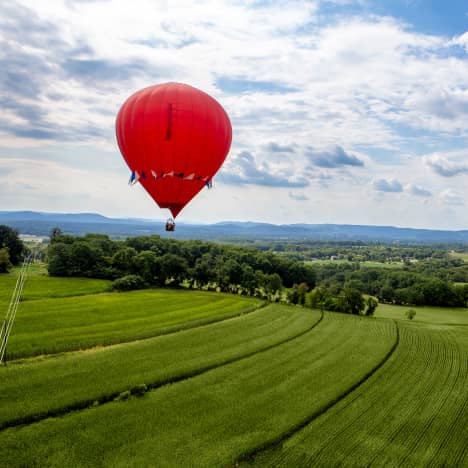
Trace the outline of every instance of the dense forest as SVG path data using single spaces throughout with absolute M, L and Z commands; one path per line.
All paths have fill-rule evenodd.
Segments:
M 360 242 L 255 242 L 250 245 L 226 244 L 196 240 L 178 240 L 162 238 L 158 235 L 133 237 L 122 240 L 114 240 L 104 234 L 88 234 L 80 237 L 64 234 L 57 228 L 52 231 L 46 257 L 50 276 L 106 278 L 112 280 L 114 290 L 127 290 L 148 287 L 184 287 L 255 296 L 270 300 L 281 301 L 343 312 L 371 314 L 379 302 L 407 305 L 426 305 L 456 307 L 466 307 L 468 302 L 468 264 L 461 258 L 451 255 L 457 246 L 431 245 L 367 244 Z M 17 264 L 28 249 L 18 239 L 18 232 L 5 226 L 0 226 L 0 271 L 5 272 L 13 264 Z
M 262 291 L 271 298 L 284 287 L 290 288 L 297 284 L 305 283 L 311 290 L 315 285 L 315 272 L 312 267 L 301 262 L 251 248 L 198 241 L 184 241 L 162 238 L 156 235 L 144 237 L 135 237 L 122 241 L 114 241 L 104 235 L 89 234 L 82 237 L 75 237 L 55 231 L 52 236 L 48 252 L 48 264 L 49 274 L 53 276 L 78 276 L 113 279 L 116 287 L 122 289 L 145 285 L 165 286 L 169 285 L 176 286 L 183 283 L 193 288 L 209 289 L 253 295 Z
M 187 287 L 259 296 L 276 300 L 284 299 L 291 302 L 334 310 L 349 309 L 349 303 L 358 304 L 360 311 L 375 308 L 371 299 L 362 297 L 363 294 L 372 296 L 383 302 L 409 305 L 466 306 L 468 299 L 468 267 L 462 259 L 448 257 L 448 251 L 440 246 L 423 246 L 353 245 L 345 243 L 264 244 L 254 247 L 201 241 L 164 239 L 158 236 L 133 237 L 123 241 L 115 241 L 104 235 L 97 234 L 75 237 L 54 231 L 48 253 L 49 273 L 55 276 L 80 276 L 113 279 L 115 289 L 129 289 L 148 286 L 177 286 L 183 283 Z M 302 256 L 312 259 L 343 259 L 346 261 L 308 262 Z M 381 262 L 381 266 L 368 266 L 369 260 Z M 392 262 L 392 268 L 383 268 L 386 262 Z M 281 294 L 284 287 L 287 294 Z

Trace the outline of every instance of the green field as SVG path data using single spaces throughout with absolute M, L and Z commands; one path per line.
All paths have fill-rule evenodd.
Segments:
M 39 273 L 30 275 L 25 283 L 23 298 L 20 304 L 8 348 L 8 358 L 11 359 L 107 345 L 151 337 L 233 316 L 253 310 L 262 303 L 250 298 L 224 294 L 179 290 L 149 290 L 135 291 L 124 294 L 107 292 L 109 281 L 76 278 L 51 278 Z M 0 275 L 0 306 L 6 310 L 16 279 L 15 273 L 7 275 Z
M 379 303 L 375 313 L 375 317 L 381 317 L 408 321 L 405 313 L 410 309 L 416 310 L 416 314 L 412 321 L 415 322 L 422 322 L 430 324 L 468 325 L 468 308 L 449 308 L 425 306 L 404 306 Z
M 339 402 L 325 414 L 315 420 L 283 443 L 259 453 L 248 464 L 263 466 L 320 466 L 351 465 L 354 459 L 362 466 L 465 466 L 468 461 L 466 423 L 468 419 L 468 406 L 466 380 L 468 372 L 468 335 L 466 330 L 453 327 L 441 327 L 434 329 L 405 323 L 401 328 L 400 344 L 388 362 L 354 392 Z
M 254 310 L 260 303 L 249 298 L 224 294 L 177 290 L 144 290 L 125 293 L 104 293 L 97 295 L 27 301 L 21 304 L 9 343 L 9 357 L 20 357 L 107 345 L 150 337 L 193 326 L 218 320 L 220 315 L 228 317 Z
M 468 262 L 468 252 L 452 252 L 451 251 L 450 256 L 454 258 L 458 258 L 463 260 L 466 262 Z
M 109 290 L 111 282 L 107 280 L 76 278 L 68 278 L 48 277 L 44 264 L 32 264 L 25 283 L 22 297 L 22 301 L 34 299 L 53 298 L 57 298 L 101 293 Z M 10 274 L 0 274 L 0 307 L 7 306 L 9 302 L 16 283 L 19 268 L 14 268 Z
M 260 307 L 259 301 L 224 294 L 165 289 L 120 293 L 104 292 L 108 285 L 91 280 L 61 281 L 38 273 L 28 279 L 31 297 L 21 303 L 12 336 L 11 355 L 23 356 L 0 368 L 0 458 L 2 467 L 31 466 L 89 467 L 100 466 L 226 466 L 245 465 L 268 466 L 467 466 L 465 424 L 468 417 L 466 382 L 468 371 L 468 332 L 467 309 L 418 308 L 413 322 L 403 316 L 408 307 L 378 305 L 377 317 L 367 318 L 276 304 Z M 2 275 L 0 285 L 8 284 L 14 275 Z
M 255 353 L 293 338 L 311 329 L 320 320 L 320 315 L 316 310 L 306 314 L 300 309 L 283 306 L 269 306 L 241 317 L 215 323 L 202 328 L 195 328 L 155 338 L 117 345 L 90 351 L 71 352 L 49 358 L 25 360 L 11 363 L 7 368 L 0 368 L 2 387 L 0 398 L 9 404 L 0 405 L 0 428 L 20 422 L 34 420 L 69 409 L 88 406 L 96 400 L 105 401 L 139 384 L 155 387 L 182 379 Z M 50 388 L 54 388 L 55 396 L 50 399 Z M 96 381 L 102 382 L 97 387 Z
M 345 264 L 352 265 L 358 262 L 362 268 L 379 268 L 394 269 L 401 268 L 404 266 L 403 262 L 388 262 L 366 261 L 358 261 L 360 262 L 345 260 L 347 259 L 339 259 L 335 260 L 325 259 L 326 260 L 321 260 L 305 261 L 304 263 L 311 265 L 315 265 L 320 266 L 324 265 L 341 264 Z

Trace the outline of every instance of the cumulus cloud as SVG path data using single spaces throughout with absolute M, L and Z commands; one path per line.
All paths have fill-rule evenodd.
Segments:
M 303 177 L 296 177 L 289 174 L 282 174 L 277 171 L 272 171 L 267 163 L 258 166 L 251 152 L 243 151 L 234 158 L 232 158 L 227 167 L 222 170 L 217 178 L 218 180 L 227 184 L 240 185 L 254 185 L 272 187 L 281 187 L 300 188 L 309 186 L 309 181 Z
M 394 179 L 389 180 L 383 179 L 379 179 L 374 181 L 373 186 L 376 191 L 383 192 L 393 192 L 397 193 L 403 191 L 403 187 L 402 185 L 398 180 Z
M 464 199 L 463 194 L 458 191 L 449 188 L 445 190 L 440 193 L 440 198 L 444 204 L 448 205 L 452 205 L 459 206 L 464 205 Z
M 434 154 L 429 156 L 425 156 L 423 159 L 426 165 L 439 175 L 446 177 L 452 177 L 464 173 L 468 173 L 468 165 L 464 164 L 457 163 L 452 161 L 447 157 L 443 155 L 438 154 Z
M 450 89 L 448 88 L 440 88 L 438 89 L 432 89 L 423 91 L 409 97 L 406 102 L 406 107 L 413 109 L 419 109 L 425 113 L 443 119 L 449 120 L 459 118 L 468 118 L 468 90 L 459 88 Z
M 410 194 L 420 197 L 429 197 L 433 195 L 430 191 L 423 188 L 417 185 L 410 184 L 407 188 Z
M 166 81 L 187 82 L 211 94 L 226 108 L 234 127 L 233 151 L 219 177 L 232 185 L 223 187 L 224 193 L 263 192 L 270 214 L 277 201 L 275 192 L 256 187 L 289 187 L 293 196 L 301 196 L 299 188 L 309 186 L 310 195 L 327 187 L 327 195 L 362 201 L 363 212 L 373 222 L 372 199 L 362 200 L 362 187 L 372 180 L 384 191 L 401 191 L 386 170 L 403 154 L 421 154 L 467 144 L 468 62 L 465 55 L 466 33 L 451 40 L 446 37 L 418 32 L 417 26 L 405 24 L 401 19 L 368 14 L 377 11 L 369 1 L 365 9 L 353 8 L 351 17 L 346 1 L 217 1 L 214 9 L 212 0 L 189 1 L 140 0 L 137 8 L 130 8 L 125 1 L 57 0 L 49 3 L 30 0 L 0 1 L 0 136 L 0 151 L 9 156 L 11 147 L 62 148 L 67 141 L 67 148 L 59 157 L 73 159 L 83 145 L 91 149 L 96 172 L 103 168 L 98 147 L 118 157 L 113 129 L 118 108 L 130 94 L 145 86 Z M 434 158 L 425 163 L 432 171 L 446 177 L 467 173 L 465 161 L 449 154 L 441 159 Z M 401 211 L 410 195 L 428 197 L 425 192 L 441 193 L 440 178 L 435 176 L 421 187 L 404 185 Z M 415 169 L 409 161 L 399 158 L 398 177 Z M 338 219 L 349 215 L 342 202 L 332 214 Z M 461 176 L 450 187 L 466 194 Z M 291 210 L 287 216 L 307 216 L 307 210 Z M 444 223 L 447 218 L 433 215 L 433 224 Z M 216 203 L 226 204 L 220 190 Z M 402 223 L 396 215 L 387 222 Z M 241 157 L 241 150 L 252 157 Z
M 326 168 L 336 168 L 344 166 L 356 166 L 360 167 L 364 166 L 364 162 L 355 156 L 348 153 L 340 146 L 335 146 L 334 148 L 327 150 L 316 150 L 310 147 L 306 151 L 306 156 L 311 163 L 316 166 Z
M 274 153 L 295 153 L 295 149 L 293 145 L 281 145 L 277 143 L 273 142 L 271 142 L 265 145 L 265 147 L 266 151 Z
M 310 199 L 305 195 L 301 193 L 291 192 L 288 193 L 289 198 L 290 198 L 297 201 L 306 201 Z
M 450 43 L 454 45 L 457 45 L 465 48 L 466 51 L 468 51 L 468 31 L 463 34 L 452 39 Z

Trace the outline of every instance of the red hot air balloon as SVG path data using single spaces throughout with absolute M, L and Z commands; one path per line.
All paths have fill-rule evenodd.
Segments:
M 186 84 L 166 83 L 149 87 L 136 92 L 122 105 L 116 120 L 116 132 L 119 148 L 132 173 L 131 182 L 139 181 L 159 206 L 170 210 L 174 218 L 205 185 L 210 186 L 212 178 L 220 168 L 226 157 L 230 148 L 232 137 L 232 129 L 228 115 L 217 101 L 204 92 Z

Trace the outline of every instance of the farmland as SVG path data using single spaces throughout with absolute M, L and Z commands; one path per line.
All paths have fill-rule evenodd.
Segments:
M 363 464 L 425 466 L 429 464 L 455 466 L 467 465 L 463 427 L 468 415 L 465 384 L 468 371 L 467 309 L 418 308 L 414 322 L 404 318 L 404 307 L 378 305 L 377 317 L 368 318 L 277 304 L 264 305 L 258 300 L 227 294 L 161 289 L 119 293 L 108 293 L 108 283 L 96 280 L 47 278 L 39 271 L 29 278 L 14 329 L 9 355 L 19 357 L 0 369 L 0 455 L 3 466 L 216 466 L 228 465 L 283 466 L 319 466 Z M 1 275 L 0 280 L 3 296 L 14 275 Z
M 27 280 L 24 290 L 24 301 L 21 305 L 9 343 L 8 354 L 10 359 L 100 346 L 146 338 L 236 315 L 252 310 L 259 306 L 260 302 L 253 299 L 224 294 L 171 290 L 154 290 L 136 291 L 124 294 L 105 292 L 110 282 L 99 280 L 90 280 L 79 278 L 51 278 L 34 274 Z M 14 275 L 1 275 L 0 283 L 5 308 L 14 285 Z
M 449 308 L 425 306 L 407 306 L 388 304 L 379 304 L 375 315 L 378 317 L 382 317 L 394 319 L 405 320 L 408 309 L 413 309 L 416 313 L 414 320 L 414 322 L 420 322 L 444 325 L 468 325 L 468 308 Z
M 468 416 L 466 377 L 468 370 L 468 337 L 466 330 L 444 327 L 436 329 L 410 325 L 401 326 L 400 344 L 386 366 L 380 369 L 354 392 L 343 399 L 328 412 L 314 421 L 282 444 L 257 455 L 250 464 L 262 466 L 328 466 L 338 464 L 348 464 L 350 460 L 358 460 L 361 466 L 466 466 L 466 423 Z

